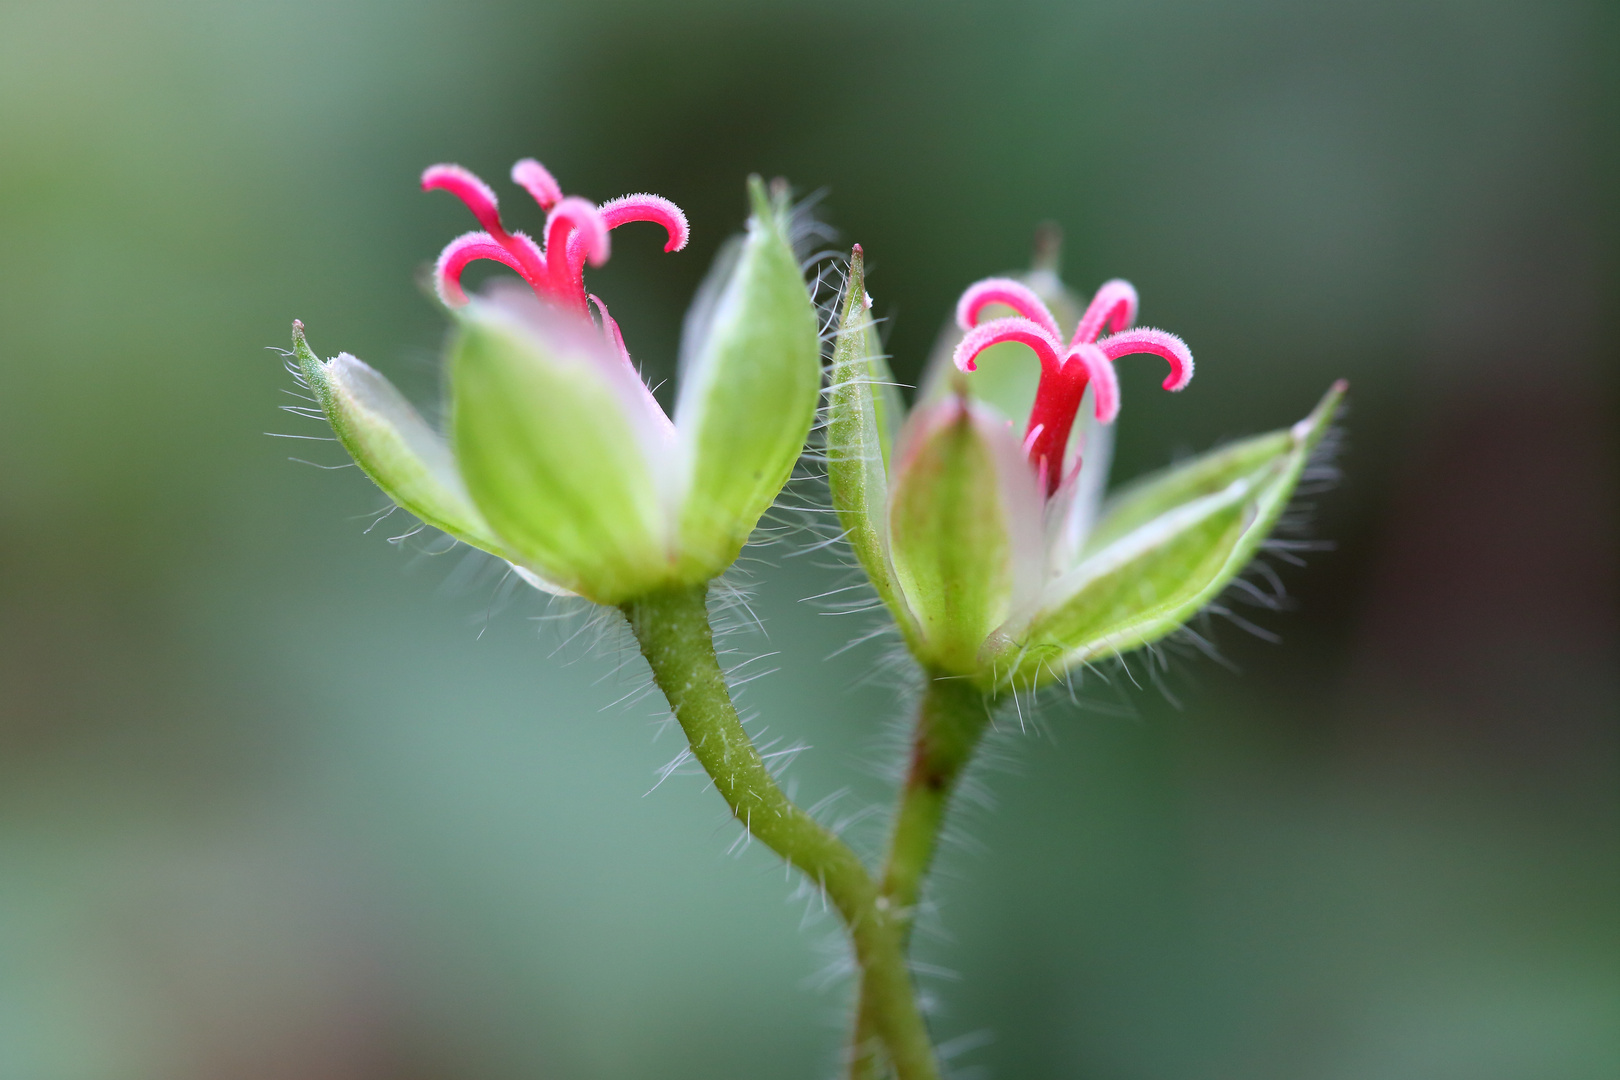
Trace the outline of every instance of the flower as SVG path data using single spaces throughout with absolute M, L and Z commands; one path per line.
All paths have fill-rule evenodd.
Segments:
M 726 245 L 700 290 L 682 337 L 679 390 L 673 422 L 641 379 L 606 303 L 583 289 L 584 266 L 606 261 L 612 228 L 645 220 L 665 227 L 667 252 L 681 250 L 689 234 L 685 216 L 672 202 L 653 195 L 631 195 L 599 205 L 567 195 L 540 163 L 525 159 L 511 173 L 548 213 L 543 245 L 503 226 L 493 192 L 473 174 L 455 165 L 435 165 L 422 175 L 423 190 L 447 189 L 464 201 L 484 229 L 451 240 L 434 267 L 435 288 L 455 322 L 448 353 L 449 431 L 438 433 L 384 377 L 347 352 L 323 362 L 309 349 L 301 322 L 293 324 L 296 370 L 356 463 L 396 504 L 455 538 L 497 555 L 536 588 L 617 605 L 663 588 L 706 582 L 730 565 L 793 469 L 813 418 L 820 387 L 820 352 L 814 307 L 788 239 L 789 209 L 785 187 L 770 196 L 756 177 L 749 182 L 752 211 L 746 234 Z M 461 287 L 461 272 L 476 259 L 494 260 L 516 271 L 528 289 L 503 282 L 472 298 Z
M 1105 283 L 1079 315 L 1066 342 L 1054 309 L 1079 310 L 1049 266 L 1022 279 L 988 278 L 967 288 L 957 306 L 956 330 L 941 344 L 916 406 L 905 418 L 872 329 L 860 247 L 852 255 L 835 352 L 829 436 L 829 478 L 834 504 L 854 550 L 917 659 L 934 675 L 971 678 L 987 692 L 1038 687 L 1085 663 L 1152 643 L 1179 628 L 1239 574 L 1272 529 L 1337 408 L 1345 386 L 1336 383 L 1312 414 L 1291 428 L 1244 440 L 1135 482 L 1103 502 L 1113 423 L 1120 407 L 1114 360 L 1135 353 L 1157 354 L 1171 363 L 1165 389 L 1181 390 L 1193 375 L 1193 358 L 1184 341 L 1160 329 L 1132 329 L 1138 304 L 1135 288 L 1120 279 Z M 1033 351 L 1040 365 L 1037 383 L 975 374 L 992 348 L 1004 354 L 1015 345 Z M 1021 438 L 1009 417 L 1028 412 Z M 1079 414 L 1088 391 L 1093 404 L 1090 417 Z M 997 307 L 1013 313 L 983 321 Z

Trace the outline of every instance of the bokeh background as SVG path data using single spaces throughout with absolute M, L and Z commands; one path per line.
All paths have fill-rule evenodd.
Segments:
M 1180 656 L 1162 686 L 1088 683 L 1082 704 L 1048 703 L 1029 732 L 1008 731 L 936 890 L 938 929 L 920 944 L 940 1031 L 963 1075 L 1139 1080 L 1604 1080 L 1620 1074 L 1620 700 L 1616 662 L 1616 331 L 1620 14 L 1612 5 L 1536 0 L 1365 2 L 635 3 L 8 0 L 0 5 L 0 1076 L 8 1080 L 436 1080 L 827 1077 L 835 1072 L 848 985 L 828 976 L 838 935 L 758 848 L 739 853 L 717 797 L 688 775 L 648 791 L 675 752 L 621 633 L 596 632 L 412 537 L 395 517 L 366 532 L 381 498 L 336 457 L 313 423 L 275 411 L 291 385 L 275 352 L 298 316 L 323 354 L 352 350 L 431 403 L 444 320 L 417 287 L 423 266 L 470 221 L 452 198 L 416 191 L 424 164 L 456 160 L 496 180 L 518 223 L 536 224 L 503 180 L 510 161 L 534 153 L 582 195 L 656 190 L 688 209 L 695 240 L 677 257 L 629 229 L 594 279 L 653 377 L 669 373 L 682 310 L 716 245 L 741 222 L 750 170 L 827 192 L 822 215 L 867 250 L 899 374 L 910 380 L 961 287 L 1025 263 L 1037 220 L 1067 229 L 1066 277 L 1080 290 L 1120 274 L 1142 289 L 1145 320 L 1183 334 L 1200 361 L 1189 393 L 1159 395 L 1153 364 L 1126 365 L 1117 477 L 1301 416 L 1335 376 L 1353 383 L 1341 484 L 1318 504 L 1308 568 L 1280 567 L 1296 610 L 1255 616 L 1282 644 L 1214 625 L 1227 666 Z M 809 801 L 849 788 L 835 812 L 853 818 L 887 800 L 881 766 L 898 701 L 876 644 L 823 659 L 868 627 L 807 603 L 838 571 L 776 550 L 759 569 L 754 606 L 767 630 L 729 643 L 779 669 L 746 691 L 777 735 L 811 744 L 788 775 Z

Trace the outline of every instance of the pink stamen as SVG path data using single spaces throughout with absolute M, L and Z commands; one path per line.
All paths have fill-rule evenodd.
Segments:
M 1037 324 L 1055 339 L 1062 337 L 1056 320 L 1045 303 L 1027 286 L 1011 278 L 988 278 L 978 282 L 968 288 L 958 302 L 956 316 L 959 327 L 966 331 L 974 328 L 983 309 L 993 303 L 1013 308 L 1020 316 Z
M 1022 450 L 1026 457 L 1030 455 L 1036 440 L 1044 430 L 1044 424 L 1037 424 L 1027 431 L 1022 446 Z
M 969 330 L 954 351 L 953 358 L 956 365 L 961 371 L 970 372 L 977 370 L 977 356 L 992 346 L 1005 342 L 1014 342 L 1026 345 L 1035 351 L 1041 363 L 1043 385 L 1048 373 L 1062 367 L 1063 348 L 1058 338 L 1044 327 L 1026 318 L 1016 316 L 993 320 Z
M 1065 359 L 1065 366 L 1080 365 L 1085 369 L 1086 377 L 1081 386 L 1090 385 L 1094 396 L 1094 414 L 1099 422 L 1105 424 L 1113 423 L 1118 414 L 1120 405 L 1120 393 L 1116 373 L 1109 359 L 1101 348 L 1092 343 L 1082 343 L 1074 347 Z
M 461 166 L 450 164 L 438 164 L 425 169 L 420 184 L 424 191 L 445 190 L 460 198 L 494 241 L 506 249 L 521 264 L 525 279 L 534 284 L 546 277 L 546 263 L 532 244 L 517 241 L 504 227 L 499 217 L 497 199 L 491 188 L 475 175 Z
M 1112 279 L 1100 287 L 1080 320 L 1071 344 L 1094 343 L 1105 328 L 1117 333 L 1126 330 L 1134 323 L 1138 308 L 1138 295 L 1133 286 L 1123 279 Z
M 600 210 L 606 226 L 610 230 L 631 222 L 651 222 L 661 225 L 666 231 L 667 239 L 663 250 L 667 253 L 682 250 L 689 239 L 689 225 L 684 212 L 670 200 L 652 194 L 639 193 L 619 197 L 601 205 Z
M 1189 383 L 1194 371 L 1193 357 L 1187 345 L 1177 336 L 1168 332 L 1152 328 L 1138 328 L 1101 339 L 1096 344 L 1110 360 L 1138 353 L 1149 353 L 1163 357 L 1169 362 L 1171 371 L 1162 384 L 1165 390 L 1179 391 Z
M 564 197 L 559 184 L 552 175 L 536 159 L 524 158 L 513 165 L 511 172 L 511 179 L 530 193 L 543 210 L 549 210 Z
M 610 230 L 631 222 L 644 221 L 661 225 L 665 228 L 667 237 L 663 251 L 671 252 L 683 249 L 689 237 L 689 228 L 686 216 L 673 202 L 658 196 L 646 194 L 636 194 L 620 197 L 599 206 L 606 227 Z M 567 262 L 571 277 L 582 279 L 587 254 L 585 237 L 578 233 L 570 235 L 567 251 Z
M 469 232 L 451 241 L 440 254 L 435 267 L 434 280 L 436 290 L 441 300 L 448 306 L 460 306 L 468 302 L 460 281 L 464 269 L 471 261 L 487 259 L 502 263 L 520 274 L 532 286 L 537 284 L 529 275 L 524 265 L 506 248 L 496 242 L 487 232 Z M 518 233 L 514 239 L 529 246 L 538 259 L 539 253 L 528 236 Z
M 587 306 L 583 284 L 583 264 L 576 270 L 570 264 L 567 254 L 572 236 L 578 234 L 588 261 L 599 266 L 608 258 L 610 249 L 607 228 L 597 207 L 579 196 L 568 196 L 559 202 L 548 215 L 546 226 L 546 249 L 551 268 L 549 289 L 554 300 L 570 304 L 583 311 Z
M 605 336 L 616 349 L 627 366 L 634 367 L 633 363 L 619 326 L 609 313 L 605 303 L 594 294 L 588 294 L 588 301 L 596 307 Z
M 589 303 L 595 306 L 599 316 L 604 334 L 616 350 L 625 365 L 635 377 L 637 387 L 647 408 L 647 415 L 653 417 L 658 430 L 666 441 L 672 443 L 675 437 L 673 422 L 658 403 L 655 396 L 636 369 L 617 323 L 610 314 L 605 303 L 592 293 L 588 298 Z

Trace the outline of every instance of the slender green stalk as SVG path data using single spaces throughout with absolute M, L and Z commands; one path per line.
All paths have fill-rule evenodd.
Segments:
M 713 646 L 706 605 L 706 586 L 651 593 L 622 607 L 653 672 L 694 752 L 736 818 L 759 840 L 819 884 L 847 924 L 862 977 L 863 997 L 875 1037 L 881 1039 L 901 1080 L 937 1080 L 938 1072 L 927 1030 L 918 1009 L 904 955 L 905 920 L 892 914 L 860 859 L 841 840 L 785 796 L 769 772 L 738 718 Z
M 931 678 L 919 705 L 909 771 L 900 795 L 877 904 L 897 921 L 902 951 L 907 947 L 921 888 L 936 851 L 950 799 L 985 730 L 990 716 L 990 704 L 981 692 L 964 679 Z M 883 1074 L 877 988 L 862 980 L 851 1052 L 851 1080 L 878 1080 Z

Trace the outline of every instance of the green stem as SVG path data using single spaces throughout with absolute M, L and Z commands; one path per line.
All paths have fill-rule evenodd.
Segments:
M 851 934 L 873 1032 L 883 1041 L 901 1080 L 937 1080 L 938 1071 L 929 1037 L 916 1002 L 904 955 L 905 925 L 878 903 L 878 889 L 854 851 L 782 793 L 737 717 L 714 648 L 706 605 L 705 585 L 653 593 L 622 606 L 657 682 L 698 759 L 733 813 L 755 837 L 817 883 L 838 910 Z
M 986 728 L 990 714 L 989 701 L 970 683 L 961 679 L 931 678 L 919 705 L 909 771 L 899 799 L 877 905 L 897 919 L 902 950 L 908 944 L 922 885 L 934 857 L 950 799 Z M 861 985 L 851 1057 L 850 1080 L 878 1080 L 882 1071 L 877 989 L 864 979 Z

